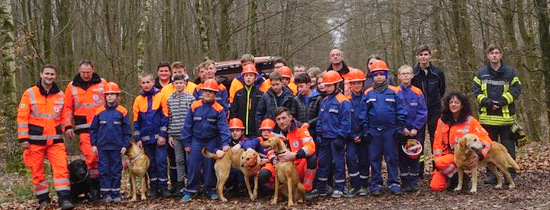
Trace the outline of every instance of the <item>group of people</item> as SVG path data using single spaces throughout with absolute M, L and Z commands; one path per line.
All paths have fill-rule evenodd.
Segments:
M 40 79 L 36 85 L 24 91 L 18 110 L 17 122 L 18 138 L 24 150 L 23 161 L 31 170 L 35 194 L 41 207 L 49 204 L 48 183 L 45 179 L 43 166 L 44 158 L 48 157 L 53 169 L 53 181 L 62 209 L 74 208 L 69 196 L 70 184 L 64 140 L 71 139 L 78 135 L 93 187 L 98 190 L 105 202 L 120 202 L 121 157 L 129 146 L 132 135 L 138 146 L 143 148 L 150 159 L 149 176 L 149 197 L 182 196 L 183 201 L 190 201 L 200 192 L 204 192 L 209 199 L 217 199 L 214 160 L 202 156 L 201 150 L 205 148 L 221 157 L 230 149 L 254 150 L 260 154 L 262 167 L 258 174 L 261 189 L 272 189 L 275 173 L 274 165 L 281 161 L 293 161 L 309 197 L 330 195 L 334 197 L 368 195 L 380 196 L 384 187 L 381 166 L 382 159 L 386 161 L 388 178 L 385 184 L 392 195 L 418 190 L 418 180 L 424 177 L 424 152 L 420 153 L 427 128 L 431 143 L 435 165 L 430 186 L 433 191 L 442 191 L 456 180 L 453 151 L 458 139 L 468 133 L 476 133 L 486 146 L 470 163 L 477 164 L 489 151 L 493 140 L 502 142 L 515 159 L 515 145 L 510 135 L 515 113 L 514 102 L 521 92 L 521 84 L 514 70 L 502 61 L 502 48 L 492 44 L 487 51 L 488 64 L 477 72 L 473 81 L 474 96 L 480 105 L 479 122 L 473 115 L 468 98 L 464 93 L 453 91 L 443 98 L 446 88 L 444 72 L 430 62 L 431 52 L 427 45 L 421 45 L 417 50 L 418 65 L 412 67 L 404 64 L 397 70 L 398 86 L 392 77 L 388 64 L 375 54 L 367 59 L 366 72 L 349 66 L 344 61 L 344 52 L 334 48 L 329 55 L 330 65 L 324 72 L 314 66 L 308 70 L 301 64 L 294 66 L 294 72 L 281 60 L 275 61 L 273 71 L 268 78 L 263 78 L 256 69 L 253 56 L 247 53 L 241 57 L 242 72 L 233 80 L 229 89 L 216 80 L 216 62 L 208 60 L 196 67 L 197 79 L 192 83 L 183 64 L 162 62 L 158 65 L 156 78 L 148 72 L 139 76 L 140 94 L 135 98 L 132 109 L 132 122 L 127 110 L 118 103 L 121 90 L 116 83 L 107 81 L 96 74 L 91 60 L 82 60 L 78 66 L 79 72 L 69 84 L 63 93 L 55 82 L 57 69 L 52 65 L 45 65 L 40 71 Z M 262 148 L 260 142 L 271 137 L 280 137 L 290 150 L 276 154 L 268 148 Z M 243 186 L 242 174 L 232 169 L 226 189 L 237 189 Z M 488 175 L 488 182 L 495 181 L 494 175 Z M 346 189 L 346 168 L 350 187 Z

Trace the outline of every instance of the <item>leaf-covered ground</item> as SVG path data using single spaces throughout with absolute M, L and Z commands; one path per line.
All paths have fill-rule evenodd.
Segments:
M 521 169 L 516 179 L 517 188 L 512 190 L 497 190 L 490 185 L 480 184 L 477 195 L 470 194 L 466 191 L 459 193 L 448 191 L 437 193 L 431 191 L 427 185 L 431 176 L 426 177 L 420 184 L 422 190 L 400 196 L 393 196 L 386 192 L 382 197 L 367 196 L 363 197 L 343 198 L 336 199 L 328 197 L 319 197 L 293 207 L 299 209 L 423 209 L 427 208 L 438 209 L 550 209 L 550 155 L 548 143 L 533 143 L 522 148 L 518 152 L 518 159 Z M 265 195 L 253 202 L 243 195 L 227 195 L 229 202 L 223 203 L 218 200 L 210 200 L 203 196 L 199 196 L 191 202 L 182 203 L 179 198 L 173 198 L 149 200 L 141 202 L 130 202 L 126 198 L 122 203 L 106 205 L 79 204 L 76 209 L 217 209 L 259 209 L 266 208 L 287 209 L 285 199 L 280 199 L 276 206 L 270 204 L 271 195 Z M 25 191 L 30 190 L 30 176 L 20 176 L 16 174 L 2 174 L 0 176 L 0 209 L 28 209 L 37 207 L 36 201 Z M 126 196 L 128 188 L 127 176 L 123 176 L 123 189 L 122 194 Z

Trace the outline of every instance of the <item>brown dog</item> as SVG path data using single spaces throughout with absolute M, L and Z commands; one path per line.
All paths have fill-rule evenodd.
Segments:
M 240 149 L 235 153 L 230 148 L 221 159 L 216 154 L 208 152 L 204 147 L 202 151 L 203 156 L 214 159 L 216 160 L 214 166 L 215 171 L 217 179 L 217 183 L 216 190 L 219 197 L 221 201 L 226 202 L 227 200 L 223 194 L 223 189 L 227 180 L 229 176 L 231 167 L 235 168 L 239 170 L 243 173 L 245 184 L 251 200 L 255 200 L 257 198 L 258 186 L 258 173 L 261 167 L 260 162 L 260 158 L 259 154 L 255 151 L 251 149 L 246 150 Z M 249 179 L 252 176 L 254 176 L 254 189 L 252 192 Z
M 273 199 L 271 204 L 276 204 L 279 196 L 279 191 L 286 188 L 288 197 L 288 206 L 294 205 L 294 199 L 298 199 L 298 202 L 303 202 L 305 199 L 305 189 L 299 178 L 298 172 L 293 162 L 294 161 L 279 161 L 274 165 L 276 173 L 275 180 L 275 191 Z M 276 137 L 272 137 L 260 143 L 264 147 L 268 147 L 273 150 L 274 150 L 276 154 L 282 153 L 288 150 L 286 146 L 280 138 Z M 279 186 L 281 182 L 283 185 Z M 286 187 L 283 186 L 286 184 Z
M 141 181 L 141 200 L 146 200 L 146 193 L 148 184 L 148 176 L 147 171 L 150 165 L 150 161 L 147 155 L 144 150 L 137 145 L 134 141 L 131 141 L 131 145 L 128 149 L 126 153 L 128 157 L 129 161 L 128 167 L 129 169 L 131 189 L 130 195 L 132 196 L 131 201 L 137 201 L 136 194 L 136 181 L 135 177 L 138 176 Z
M 477 155 L 474 150 L 480 150 L 484 148 L 483 144 L 475 134 L 467 134 L 459 140 L 455 149 L 455 162 L 458 168 L 458 186 L 453 190 L 458 191 L 462 189 L 464 170 L 470 170 L 472 174 L 472 186 L 470 193 L 477 193 L 477 178 L 478 168 L 487 164 L 487 168 L 494 173 L 497 178 L 497 183 L 496 188 L 498 189 L 502 188 L 502 179 L 496 168 L 503 172 L 509 183 L 509 189 L 515 188 L 515 184 L 507 168 L 510 164 L 514 169 L 519 170 L 519 166 L 512 158 L 505 147 L 501 144 L 493 141 L 493 143 L 485 158 L 478 163 L 476 167 L 472 168 L 469 165 L 472 155 Z

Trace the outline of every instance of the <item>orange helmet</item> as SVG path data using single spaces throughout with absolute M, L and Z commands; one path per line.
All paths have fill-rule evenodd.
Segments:
M 105 89 L 104 94 L 111 93 L 121 93 L 119 86 L 115 83 L 114 82 L 110 82 L 106 85 Z
M 402 149 L 407 156 L 411 159 L 415 159 L 419 157 L 421 154 L 423 150 L 421 143 L 418 140 L 414 139 L 408 139 L 406 144 L 404 145 L 402 145 Z
M 363 72 L 359 69 L 354 69 L 348 73 L 349 78 L 349 82 L 365 81 L 366 79 L 366 78 Z
M 270 130 L 274 129 L 276 124 L 272 119 L 268 118 L 267 118 L 262 121 L 259 129 L 262 130 Z
M 229 122 L 229 129 L 245 129 L 243 122 L 238 118 L 232 118 Z
M 325 84 L 333 84 L 338 83 L 342 81 L 342 78 L 338 72 L 334 70 L 330 70 L 326 72 L 325 72 L 322 77 L 322 83 Z
M 203 83 L 203 84 L 201 88 L 201 90 L 208 90 L 217 92 L 219 91 L 219 87 L 218 82 L 213 79 L 209 79 L 207 80 Z
M 292 77 L 292 73 L 290 68 L 286 66 L 282 66 L 284 67 L 280 67 L 278 70 L 278 71 L 283 77 L 290 78 Z
M 382 60 L 377 60 L 372 63 L 370 70 L 371 73 L 377 71 L 381 71 L 381 70 L 385 71 L 389 71 L 389 67 L 388 67 L 387 63 Z
M 253 74 L 258 75 L 257 69 L 256 69 L 255 65 L 251 64 L 248 64 L 243 67 L 243 72 L 242 70 L 241 75 L 245 74 L 246 73 L 255 73 Z

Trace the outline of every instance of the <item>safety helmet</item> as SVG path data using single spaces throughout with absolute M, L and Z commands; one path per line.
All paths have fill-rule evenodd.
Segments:
M 251 64 L 248 64 L 243 67 L 243 71 L 241 72 L 241 76 L 245 74 L 246 73 L 255 73 L 253 74 L 258 75 L 257 69 L 256 69 L 255 65 Z
M 338 72 L 334 70 L 330 70 L 330 71 L 325 72 L 322 77 L 322 84 L 333 84 L 338 83 L 342 81 L 342 78 Z
M 262 121 L 259 129 L 262 130 L 270 130 L 274 129 L 276 124 L 272 119 L 268 118 L 267 118 Z
M 279 68 L 278 71 L 282 76 L 283 77 L 287 78 L 291 78 L 292 77 L 292 73 L 290 68 L 286 66 L 283 66 Z
M 421 154 L 423 150 L 422 145 L 418 140 L 414 139 L 408 139 L 406 144 L 404 145 L 402 145 L 402 149 L 405 154 L 411 159 L 415 159 L 418 158 Z
M 382 60 L 377 60 L 373 62 L 370 68 L 370 71 L 371 73 L 377 71 L 389 71 L 389 67 L 388 67 L 387 63 Z
M 229 129 L 245 129 L 243 122 L 238 118 L 232 118 L 229 122 Z
M 348 74 L 349 78 L 349 82 L 365 81 L 366 79 L 366 78 L 363 72 L 359 69 L 352 69 Z
M 213 79 L 209 79 L 207 80 L 203 83 L 203 84 L 201 88 L 201 90 L 208 90 L 217 92 L 219 91 L 219 87 L 218 82 Z
M 104 94 L 111 93 L 119 93 L 117 94 L 121 93 L 119 86 L 115 83 L 114 82 L 110 82 L 106 85 L 105 89 Z

